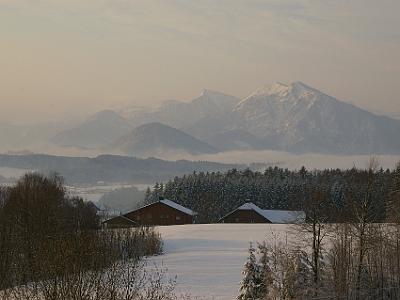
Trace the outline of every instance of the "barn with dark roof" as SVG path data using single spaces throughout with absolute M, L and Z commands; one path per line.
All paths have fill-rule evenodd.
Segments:
M 244 204 L 226 215 L 219 220 L 219 223 L 270 223 L 279 224 L 302 223 L 305 221 L 305 213 L 302 211 L 274 210 L 266 210 L 262 209 L 253 203 L 249 202 Z
M 167 199 L 163 199 L 130 212 L 110 219 L 103 222 L 103 225 L 107 228 L 111 228 L 130 227 L 146 225 L 176 225 L 191 224 L 193 223 L 193 219 L 196 213 L 192 210 Z

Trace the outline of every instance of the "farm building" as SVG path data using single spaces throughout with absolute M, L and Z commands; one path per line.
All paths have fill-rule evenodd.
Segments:
M 115 217 L 104 222 L 103 223 L 104 226 L 109 228 L 126 227 L 130 227 L 144 225 L 175 225 L 192 224 L 195 212 L 172 201 L 171 200 L 163 199 L 130 212 L 120 216 Z
M 238 208 L 231 212 L 226 215 L 219 220 L 219 223 L 270 223 L 279 224 L 302 223 L 305 221 L 305 213 L 302 211 L 271 210 L 265 210 L 260 208 L 253 203 L 249 202 L 244 204 Z

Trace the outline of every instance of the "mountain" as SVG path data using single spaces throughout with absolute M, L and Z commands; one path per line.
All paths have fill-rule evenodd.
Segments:
M 289 84 L 278 83 L 257 90 L 242 100 L 216 91 L 206 90 L 190 102 L 182 102 L 174 100 L 166 101 L 157 109 L 129 108 L 122 111 L 120 115 L 113 111 L 104 111 L 97 114 L 79 126 L 62 132 L 53 138 L 52 142 L 64 146 L 76 146 L 88 148 L 97 148 L 111 145 L 126 154 L 144 156 L 164 154 L 170 152 L 196 154 L 230 150 L 280 150 L 296 153 L 310 152 L 336 154 L 400 154 L 400 140 L 398 136 L 400 129 L 400 120 L 375 114 L 339 100 L 301 82 L 296 82 Z
M 233 130 L 229 130 L 217 133 L 205 139 L 206 142 L 215 147 L 224 151 L 237 150 L 254 150 L 273 149 L 274 145 L 268 145 L 267 142 L 262 139 L 257 137 L 246 131 L 239 129 L 235 129 Z
M 233 111 L 233 117 L 235 121 L 235 127 L 246 131 L 263 140 L 270 145 L 275 145 L 277 149 L 293 152 L 311 152 L 353 154 L 389 154 L 400 153 L 400 139 L 397 138 L 400 131 L 400 121 L 388 117 L 376 115 L 347 103 L 338 100 L 300 82 L 296 82 L 289 85 L 278 83 L 271 87 L 261 88 L 237 104 Z
M 63 131 L 58 134 L 51 139 L 52 143 L 62 146 L 72 146 L 84 148 L 97 148 L 107 146 L 117 138 L 127 133 L 132 130 L 132 128 L 128 121 L 112 110 L 105 110 L 95 114 L 83 123 L 77 127 Z
M 194 154 L 217 153 L 218 149 L 178 129 L 156 122 L 137 127 L 130 133 L 120 138 L 113 144 L 113 148 L 120 150 L 125 154 L 137 156 L 154 156 L 168 152 L 174 153 L 178 152 Z
M 131 124 L 136 127 L 148 123 L 155 122 L 159 122 L 175 128 L 184 129 L 205 118 L 219 118 L 232 112 L 233 109 L 240 99 L 220 92 L 205 89 L 198 97 L 189 102 L 184 102 L 173 100 L 164 101 L 161 106 L 153 110 L 136 108 L 137 109 L 130 109 L 128 108 L 121 111 L 121 114 L 130 120 Z

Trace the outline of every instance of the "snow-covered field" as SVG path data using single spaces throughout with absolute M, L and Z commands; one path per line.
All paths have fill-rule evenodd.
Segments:
M 201 296 L 206 299 L 225 300 L 235 299 L 241 278 L 241 270 L 248 254 L 249 241 L 260 242 L 266 240 L 274 243 L 278 240 L 289 243 L 297 240 L 292 226 L 288 225 L 254 224 L 209 224 L 205 225 L 193 225 L 165 226 L 157 227 L 164 241 L 164 250 L 165 254 L 151 259 L 157 264 L 166 267 L 170 276 L 177 275 L 177 292 L 188 293 L 194 296 Z

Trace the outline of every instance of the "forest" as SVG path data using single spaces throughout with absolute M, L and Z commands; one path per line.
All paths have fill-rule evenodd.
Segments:
M 372 222 L 384 222 L 388 216 L 387 203 L 394 184 L 394 178 L 399 174 L 399 168 L 392 170 L 374 167 L 373 178 L 370 188 L 368 178 L 371 174 L 368 169 L 358 169 L 354 168 L 347 170 L 336 169 L 318 170 L 310 171 L 303 167 L 299 170 L 292 170 L 275 167 L 269 167 L 263 172 L 259 172 L 248 169 L 242 170 L 232 169 L 226 172 L 197 172 L 172 179 L 164 183 L 156 183 L 152 190 L 148 189 L 145 196 L 145 202 L 150 203 L 156 201 L 161 197 L 167 198 L 193 210 L 198 213 L 198 223 L 216 222 L 223 216 L 246 202 L 252 202 L 264 209 L 306 210 L 306 205 L 313 191 L 318 190 L 324 192 L 324 206 L 328 222 L 343 222 L 351 218 L 349 206 L 358 199 L 362 199 L 367 190 L 370 189 L 374 214 Z

